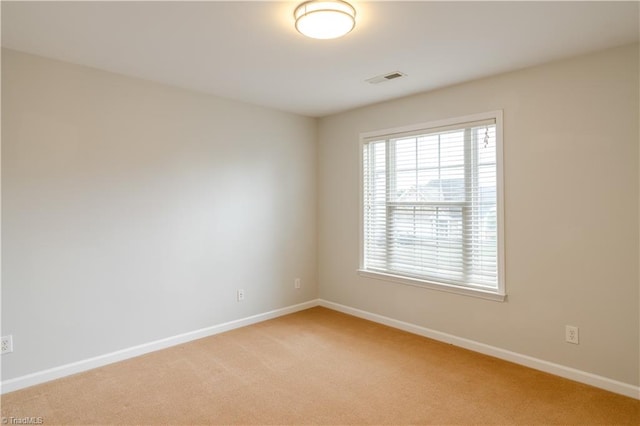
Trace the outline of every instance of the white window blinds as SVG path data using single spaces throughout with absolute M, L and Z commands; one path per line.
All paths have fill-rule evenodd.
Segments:
M 436 283 L 498 293 L 502 291 L 499 281 L 498 211 L 497 196 L 498 169 L 496 135 L 496 118 L 440 127 L 396 133 L 387 136 L 365 139 L 363 146 L 363 252 L 361 269 Z

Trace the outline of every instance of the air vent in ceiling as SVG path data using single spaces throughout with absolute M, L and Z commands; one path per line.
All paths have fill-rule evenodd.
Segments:
M 368 82 L 372 84 L 377 84 L 391 80 L 406 77 L 406 74 L 403 73 L 399 71 L 395 71 L 389 73 L 371 78 L 366 80 Z

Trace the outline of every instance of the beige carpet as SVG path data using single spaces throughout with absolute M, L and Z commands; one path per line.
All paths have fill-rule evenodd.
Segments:
M 315 308 L 200 340 L 5 395 L 2 399 L 2 417 L 42 417 L 45 424 L 489 424 L 640 424 L 640 401 L 625 397 L 322 308 Z

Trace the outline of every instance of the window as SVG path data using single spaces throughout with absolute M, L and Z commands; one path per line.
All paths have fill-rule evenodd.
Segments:
M 503 247 L 502 240 L 502 176 L 501 111 L 362 135 L 362 228 L 360 273 L 366 276 L 391 280 L 504 301 Z

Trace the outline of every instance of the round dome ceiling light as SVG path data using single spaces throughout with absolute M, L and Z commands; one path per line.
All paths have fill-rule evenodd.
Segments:
M 343 36 L 350 32 L 355 26 L 355 16 L 356 12 L 353 6 L 345 1 L 339 0 L 310 0 L 301 4 L 295 9 L 294 13 L 296 29 L 302 34 L 308 37 L 318 39 L 331 39 Z

